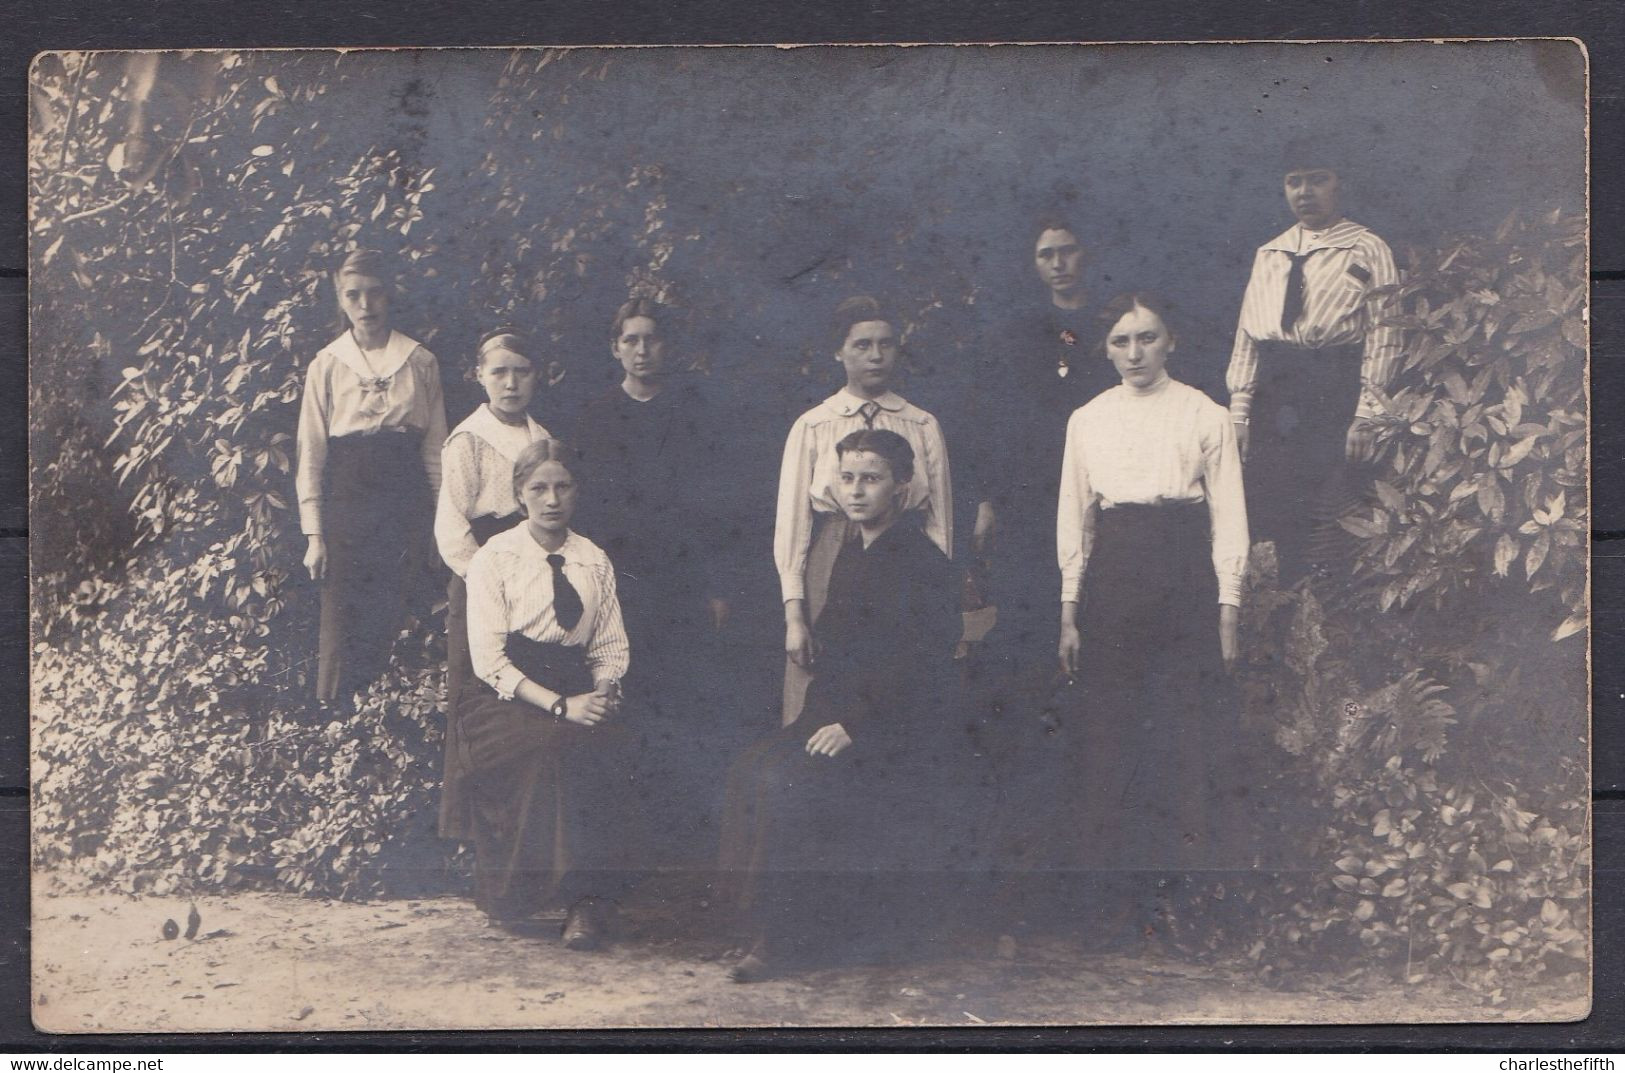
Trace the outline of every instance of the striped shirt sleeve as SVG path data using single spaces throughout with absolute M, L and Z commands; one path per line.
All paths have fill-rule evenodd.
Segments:
M 1263 299 L 1262 263 L 1268 251 L 1262 249 L 1256 252 L 1244 297 L 1226 376 L 1226 386 L 1230 394 L 1230 410 L 1233 420 L 1245 422 L 1250 414 L 1253 394 L 1256 386 L 1258 366 L 1257 343 L 1247 329 L 1252 307 L 1259 305 Z
M 1369 418 L 1377 416 L 1385 411 L 1373 390 L 1386 392 L 1397 370 L 1402 351 L 1402 333 L 1398 327 L 1384 323 L 1389 313 L 1390 300 L 1385 296 L 1368 298 L 1366 311 L 1367 325 L 1362 364 L 1362 389 L 1356 416 Z M 1362 245 L 1371 277 L 1368 290 L 1374 291 L 1398 284 L 1398 272 L 1390 249 L 1384 240 L 1368 232 Z

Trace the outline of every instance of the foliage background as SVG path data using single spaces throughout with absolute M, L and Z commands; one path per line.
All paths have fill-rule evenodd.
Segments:
M 257 885 L 354 896 L 443 882 L 443 852 L 429 833 L 438 772 L 440 647 L 433 608 L 397 644 L 398 672 L 352 717 L 319 726 L 305 707 L 315 595 L 299 578 L 290 442 L 304 365 L 334 330 L 321 272 L 355 243 L 399 251 L 409 262 L 400 325 L 439 353 L 453 422 L 476 403 L 465 362 L 477 335 L 500 320 L 523 324 L 544 342 L 551 368 L 537 416 L 555 428 L 611 379 L 602 323 L 628 292 L 656 293 L 686 312 L 678 354 L 735 417 L 742 721 L 770 709 L 772 648 L 774 601 L 766 551 L 776 457 L 790 418 L 837 384 L 820 332 L 824 311 L 854 290 L 893 296 L 908 322 L 909 397 L 949 413 L 973 354 L 998 344 L 998 322 L 1031 299 L 1028 220 L 1059 205 L 1091 235 L 1093 292 L 1143 285 L 1174 294 L 1183 310 L 1179 376 L 1217 393 L 1251 250 L 1286 225 L 1275 158 L 1282 141 L 1305 126 L 1334 127 L 1348 139 L 1350 213 L 1390 240 L 1412 269 L 1400 299 L 1415 345 L 1386 438 L 1381 499 L 1348 521 L 1357 556 L 1346 598 L 1325 603 L 1260 585 L 1249 617 L 1254 722 L 1324 828 L 1296 834 L 1332 849 L 1291 897 L 1313 926 L 1245 940 L 1258 957 L 1341 936 L 1414 967 L 1424 919 L 1423 962 L 1493 985 L 1502 973 L 1572 954 L 1584 854 L 1584 515 L 1583 248 L 1572 216 L 1583 204 L 1579 58 L 1571 45 L 1491 45 L 967 49 L 256 53 L 41 56 L 31 76 L 31 427 L 36 858 L 133 891 Z M 1424 846 L 1392 896 L 1394 837 Z M 1444 808 L 1486 825 L 1460 839 Z

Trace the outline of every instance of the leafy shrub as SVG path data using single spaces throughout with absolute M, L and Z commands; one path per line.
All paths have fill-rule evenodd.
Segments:
M 1588 962 L 1590 834 L 1582 722 L 1586 683 L 1583 637 L 1586 569 L 1583 231 L 1572 218 L 1510 219 L 1493 238 L 1469 238 L 1412 256 L 1413 267 L 1396 293 L 1408 342 L 1372 502 L 1343 519 L 1360 542 L 1351 584 L 1274 589 L 1267 555 L 1255 557 L 1255 584 L 1245 614 L 1248 712 L 1291 757 L 1288 776 L 1317 820 L 1309 836 L 1312 868 L 1256 899 L 1271 919 L 1252 953 L 1262 960 L 1319 962 L 1340 951 L 1357 952 L 1414 983 L 1443 974 L 1504 1002 L 1506 984 L 1550 970 L 1576 970 Z

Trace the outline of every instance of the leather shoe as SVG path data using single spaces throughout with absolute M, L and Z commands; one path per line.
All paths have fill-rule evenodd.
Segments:
M 579 951 L 589 951 L 598 949 L 607 941 L 610 924 L 613 914 L 613 903 L 591 897 L 586 897 L 577 901 L 569 910 L 561 932 L 562 942 L 566 948 Z

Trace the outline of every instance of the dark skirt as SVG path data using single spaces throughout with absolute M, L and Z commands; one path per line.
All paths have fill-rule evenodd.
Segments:
M 1363 346 L 1359 344 L 1313 349 L 1275 343 L 1260 344 L 1257 382 L 1250 421 L 1249 450 L 1245 473 L 1249 525 L 1253 542 L 1274 541 L 1283 586 L 1290 586 L 1314 566 L 1336 555 L 1347 542 L 1336 521 L 1362 487 L 1363 468 L 1346 462 L 1346 437 L 1360 398 Z
M 1247 867 L 1250 863 L 1245 822 L 1249 777 L 1235 751 L 1240 716 L 1234 687 L 1223 667 L 1218 638 L 1217 585 L 1212 564 L 1208 507 L 1204 504 L 1124 505 L 1100 511 L 1082 595 L 1079 626 L 1083 644 L 1076 693 L 1079 705 L 1065 747 L 1072 780 L 1073 815 L 1065 820 L 1077 866 L 1095 870 L 1182 870 Z
M 465 767 L 457 759 L 460 750 L 459 729 L 454 713 L 468 683 L 474 681 L 467 635 L 467 593 L 465 579 L 453 574 L 447 584 L 447 717 L 439 830 L 440 837 L 455 839 L 473 839 L 473 833 L 468 814 L 468 798 L 458 783 Z M 516 514 L 499 517 L 487 515 L 471 520 L 470 524 L 477 544 L 482 547 L 491 537 L 520 523 L 523 516 Z
M 805 717 L 748 747 L 730 769 L 723 817 L 719 863 L 720 894 L 746 935 L 766 940 L 774 952 L 804 954 L 839 947 L 843 955 L 881 951 L 901 936 L 914 940 L 936 937 L 950 912 L 944 873 L 981 867 L 975 817 L 963 815 L 965 759 L 952 756 L 952 743 L 907 742 L 868 732 L 837 757 L 809 756 L 806 741 L 822 725 L 840 720 L 832 715 L 815 715 L 811 701 Z
M 453 716 L 457 723 L 456 780 L 476 851 L 475 898 L 477 907 L 495 921 L 526 919 L 552 902 L 567 903 L 589 894 L 617 897 L 631 881 L 640 862 L 642 801 L 647 779 L 641 768 L 638 734 L 620 721 L 589 728 L 562 720 L 521 700 L 503 700 L 481 681 L 470 680 Z M 541 644 L 511 635 L 508 655 L 528 678 L 566 696 L 589 692 L 595 687 L 581 648 Z
M 410 594 L 418 592 L 426 574 L 433 510 L 432 497 L 419 450 L 421 435 L 413 430 L 387 429 L 375 435 L 331 438 L 323 471 L 323 519 L 327 558 L 326 578 L 322 581 L 316 696 L 322 702 L 346 701 L 381 675 L 404 620 Z

